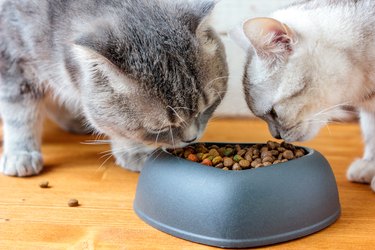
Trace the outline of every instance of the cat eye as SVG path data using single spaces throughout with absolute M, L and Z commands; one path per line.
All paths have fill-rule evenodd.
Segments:
M 274 108 L 272 108 L 269 114 L 270 114 L 273 119 L 277 119 L 278 117 L 277 113 Z
M 157 134 L 169 131 L 171 127 L 170 126 L 166 126 L 166 127 L 155 129 L 147 128 L 148 132 L 155 134 Z

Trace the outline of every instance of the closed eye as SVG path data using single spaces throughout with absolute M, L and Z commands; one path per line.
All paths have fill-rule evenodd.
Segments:
M 275 120 L 278 118 L 278 115 L 274 108 L 273 107 L 269 113 L 271 117 Z
M 169 131 L 171 127 L 169 126 L 164 127 L 155 129 L 147 128 L 148 132 L 155 134 L 157 134 Z

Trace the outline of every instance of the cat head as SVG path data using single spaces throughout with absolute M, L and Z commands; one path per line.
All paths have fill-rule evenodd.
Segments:
M 348 104 L 351 99 L 358 91 L 358 87 L 353 87 L 359 81 L 358 74 L 354 73 L 356 67 L 340 47 L 316 35 L 320 33 L 314 30 L 308 31 L 303 35 L 279 21 L 269 18 L 257 18 L 246 21 L 240 29 L 233 32 L 232 38 L 247 51 L 248 57 L 243 81 L 247 104 L 254 114 L 267 122 L 271 133 L 276 138 L 291 141 L 301 141 L 308 140 L 315 136 L 323 125 L 327 123 L 333 116 L 342 111 L 341 104 Z
M 209 25 L 208 17 L 216 3 L 209 1 L 190 3 L 172 3 L 163 5 L 158 1 L 135 1 L 121 9 L 118 5 L 113 18 L 96 21 L 93 32 L 89 32 L 75 41 L 74 51 L 85 71 L 85 78 L 81 88 L 85 113 L 96 129 L 112 137 L 122 137 L 151 146 L 180 147 L 197 140 L 202 134 L 210 117 L 222 99 L 227 87 L 227 69 L 223 45 L 214 31 Z

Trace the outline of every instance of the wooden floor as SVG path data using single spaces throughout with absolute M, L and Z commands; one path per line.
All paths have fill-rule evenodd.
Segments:
M 106 158 L 100 158 L 103 152 L 109 149 L 107 145 L 98 146 L 81 144 L 93 137 L 72 135 L 62 131 L 52 124 L 48 123 L 45 130 L 43 149 L 45 160 L 45 170 L 40 176 L 29 178 L 13 178 L 0 176 L 0 249 L 211 249 L 209 247 L 185 241 L 163 233 L 147 225 L 138 218 L 132 209 L 138 175 L 115 166 L 111 158 L 101 167 Z M 330 130 L 324 129 L 315 140 L 302 144 L 316 149 L 325 155 L 331 164 L 337 179 L 342 207 L 342 216 L 334 225 L 318 233 L 301 239 L 269 247 L 269 249 L 375 249 L 375 195 L 368 185 L 352 184 L 345 179 L 345 170 L 353 159 L 362 155 L 362 142 L 359 128 L 356 123 L 339 125 L 330 125 Z M 271 138 L 264 123 L 256 120 L 227 120 L 217 120 L 211 123 L 203 140 L 212 141 L 243 142 L 263 142 Z M 73 208 L 67 206 L 67 202 L 71 197 L 80 200 L 81 206 Z M 51 189 L 41 189 L 38 184 L 43 181 L 50 181 Z

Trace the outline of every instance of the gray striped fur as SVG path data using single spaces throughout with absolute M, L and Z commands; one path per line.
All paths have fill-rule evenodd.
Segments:
M 200 137 L 210 117 L 226 91 L 227 70 L 223 45 L 210 26 L 208 17 L 214 6 L 213 1 L 131 0 L 112 0 L 108 1 L 88 0 L 77 1 L 69 0 L 1 0 L 0 6 L 0 111 L 4 125 L 4 151 L 0 171 L 7 175 L 26 176 L 40 173 L 42 166 L 42 158 L 40 153 L 42 126 L 44 111 L 66 130 L 86 133 L 93 130 L 106 135 L 111 139 L 114 154 L 119 164 L 133 170 L 140 170 L 145 156 L 158 146 L 173 147 L 186 145 L 190 141 Z

